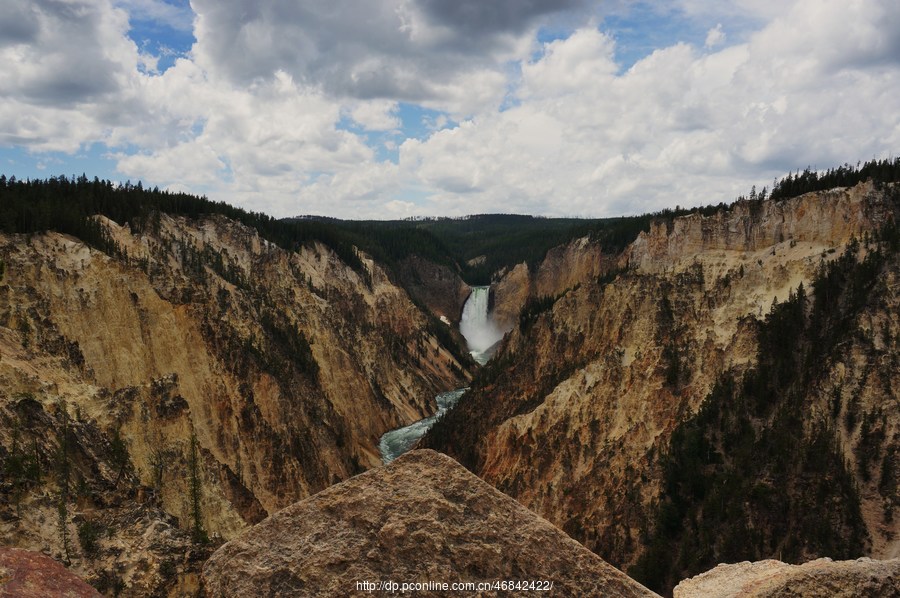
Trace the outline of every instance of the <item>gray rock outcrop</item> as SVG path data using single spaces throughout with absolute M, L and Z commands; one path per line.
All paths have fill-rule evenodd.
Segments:
M 881 561 L 863 558 L 852 561 L 833 561 L 827 558 L 822 558 L 799 565 L 791 565 L 775 560 L 720 565 L 709 571 L 681 582 L 674 590 L 674 598 L 807 598 L 900 597 L 900 559 Z
M 553 596 L 591 596 L 628 597 L 655 595 L 605 562 L 546 521 L 482 481 L 447 456 L 426 449 L 409 452 L 387 466 L 367 472 L 284 509 L 221 547 L 204 566 L 204 585 L 207 596 L 342 596 L 367 594 L 362 582 L 437 583 L 523 581 L 552 581 Z M 416 596 L 474 595 L 432 588 L 415 592 Z M 477 592 L 483 596 L 507 595 L 502 589 Z

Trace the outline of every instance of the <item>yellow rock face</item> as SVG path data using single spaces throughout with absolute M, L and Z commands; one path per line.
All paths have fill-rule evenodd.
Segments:
M 380 463 L 377 445 L 381 433 L 431 414 L 436 393 L 464 385 L 468 373 L 428 331 L 428 319 L 400 288 L 391 283 L 384 271 L 363 255 L 366 272 L 355 272 L 319 243 L 289 254 L 245 227 L 218 216 L 194 221 L 162 215 L 157 226 L 139 232 L 102 220 L 127 257 L 113 258 L 57 233 L 0 237 L 0 257 L 6 266 L 0 289 L 0 410 L 13 422 L 15 405 L 27 394 L 46 410 L 59 408 L 109 434 L 119 431 L 140 484 L 152 490 L 159 504 L 187 527 L 192 519 L 188 485 L 191 435 L 198 446 L 202 525 L 208 533 L 228 538 L 277 509 Z M 13 436 L 9 425 L 0 428 L 0 440 L 8 450 Z M 25 429 L 25 442 L 35 434 Z
M 470 392 L 454 413 L 446 437 L 428 441 L 461 459 L 480 476 L 556 524 L 618 566 L 626 566 L 640 550 L 639 532 L 659 491 L 659 457 L 679 420 L 696 411 L 724 368 L 743 369 L 756 359 L 755 318 L 768 313 L 773 301 L 783 301 L 801 283 L 808 286 L 821 262 L 838 256 L 851 238 L 874 232 L 894 208 L 870 183 L 855 188 L 801 196 L 784 202 L 742 203 L 711 217 L 691 215 L 655 225 L 619 257 L 618 266 L 629 269 L 609 283 L 582 275 L 582 284 L 563 296 L 524 331 L 515 326 L 497 358 L 503 369 L 490 385 Z M 865 375 L 866 352 L 852 344 L 833 372 L 847 391 L 858 388 L 863 412 L 881 405 L 889 424 L 885 436 L 897 438 L 900 427 L 900 401 L 884 401 L 883 383 Z M 873 538 L 873 555 L 883 557 L 896 556 L 898 524 L 882 522 L 882 503 L 871 481 L 861 481 L 864 515 Z M 498 285 L 497 293 L 520 305 L 533 284 L 523 265 L 510 272 Z M 863 330 L 900 330 L 895 304 L 873 308 L 860 325 Z M 574 246 L 552 261 L 564 286 L 578 278 L 563 272 L 592 272 Z M 829 390 L 822 388 L 809 402 L 826 411 Z M 845 454 L 852 463 L 856 437 L 844 431 Z M 671 351 L 677 351 L 679 369 L 671 369 Z M 594 255 L 592 263 L 599 268 L 601 257 Z M 887 286 L 897 289 L 892 277 Z

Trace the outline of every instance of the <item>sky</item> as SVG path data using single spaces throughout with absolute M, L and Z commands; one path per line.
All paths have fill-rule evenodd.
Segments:
M 0 30 L 0 173 L 25 179 L 79 174 L 193 193 L 281 217 L 312 214 L 349 218 L 397 218 L 503 212 L 555 216 L 607 217 L 729 201 L 799 168 L 821 169 L 900 154 L 900 4 L 894 0 L 674 0 L 665 3 L 617 0 L 5 0 Z

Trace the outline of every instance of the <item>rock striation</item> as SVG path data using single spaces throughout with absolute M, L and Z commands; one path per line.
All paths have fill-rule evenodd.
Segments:
M 592 280 L 616 264 L 616 256 L 604 253 L 599 243 L 593 242 L 586 236 L 563 245 L 550 249 L 535 270 L 531 271 L 526 264 L 522 263 L 500 274 L 497 281 L 492 285 L 493 301 L 492 316 L 502 330 L 510 330 L 518 323 L 519 315 L 529 299 L 558 296 L 577 286 Z
M 842 244 L 853 235 L 860 235 L 890 217 L 891 209 L 874 183 L 870 181 L 848 188 L 837 188 L 824 192 L 810 193 L 782 201 L 740 201 L 709 216 L 694 213 L 668 221 L 662 220 L 653 223 L 649 232 L 642 232 L 622 256 L 630 266 L 646 272 L 660 272 L 672 267 L 685 258 L 707 252 L 731 251 L 752 252 L 772 247 L 789 240 L 795 244 L 812 243 L 833 247 Z
M 863 558 L 852 561 L 833 561 L 827 558 L 822 558 L 799 565 L 791 565 L 775 560 L 720 565 L 712 570 L 681 582 L 674 590 L 674 598 L 789 598 L 793 597 L 814 598 L 895 597 L 900 596 L 900 559 L 881 561 Z
M 512 580 L 553 581 L 553 596 L 588 596 L 631 597 L 655 595 L 585 549 L 554 526 L 480 480 L 450 458 L 430 450 L 414 450 L 385 467 L 366 472 L 282 510 L 216 550 L 203 569 L 204 590 L 208 596 L 334 596 L 365 595 L 358 582 L 428 583 L 481 582 Z M 418 596 L 448 596 L 460 593 L 433 589 L 414 592 Z M 478 593 L 484 596 L 508 595 L 503 590 Z
M 441 322 L 420 309 L 384 268 L 362 253 L 353 268 L 327 245 L 314 241 L 287 252 L 263 238 L 255 230 L 221 216 L 182 217 L 156 213 L 127 224 L 96 217 L 115 250 L 100 251 L 71 236 L 54 233 L 0 236 L 0 466 L 11 475 L 0 476 L 0 543 L 45 552 L 72 563 L 73 568 L 92 583 L 107 580 L 126 595 L 140 596 L 195 586 L 197 567 L 208 551 L 197 540 L 225 541 L 279 509 L 381 462 L 377 441 L 383 433 L 434 413 L 436 393 L 466 384 L 468 361 L 458 361 Z
M 775 303 L 784 301 L 802 284 L 807 288 L 823 264 L 839 257 L 853 238 L 872 237 L 881 225 L 898 217 L 896 193 L 868 182 L 853 187 L 809 194 L 782 201 L 740 202 L 709 217 L 695 214 L 653 224 L 619 258 L 617 271 L 586 278 L 511 331 L 497 356 L 459 405 L 422 440 L 424 445 L 447 452 L 487 481 L 558 526 L 618 567 L 628 567 L 642 551 L 643 533 L 650 528 L 670 438 L 678 423 L 696 413 L 724 371 L 739 376 L 756 362 L 758 325 Z M 811 429 L 813 418 L 828 418 L 861 489 L 860 508 L 871 543 L 870 556 L 894 558 L 900 549 L 900 518 L 890 515 L 900 502 L 895 483 L 900 444 L 900 401 L 897 397 L 898 373 L 897 263 L 891 261 L 846 334 L 843 348 L 803 398 Z M 878 445 L 877 463 L 859 457 L 875 453 L 864 447 Z M 524 265 L 516 276 L 526 281 Z
M 466 300 L 471 290 L 458 273 L 446 265 L 438 264 L 415 255 L 409 255 L 398 264 L 398 276 L 411 297 L 423 305 L 436 316 L 445 318 L 452 323 L 458 324 Z

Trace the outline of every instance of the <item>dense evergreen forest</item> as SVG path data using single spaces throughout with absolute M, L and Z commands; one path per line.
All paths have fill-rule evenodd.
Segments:
M 69 178 L 62 176 L 39 180 L 20 180 L 0 174 L 0 231 L 8 233 L 33 233 L 51 230 L 72 235 L 107 253 L 115 250 L 103 228 L 91 217 L 100 214 L 122 225 L 129 224 L 133 230 L 139 231 L 153 222 L 154 214 L 164 213 L 194 218 L 209 214 L 218 214 L 256 229 L 261 236 L 287 250 L 295 250 L 308 242 L 319 241 L 329 246 L 349 265 L 361 273 L 366 271 L 352 244 L 341 231 L 331 224 L 313 220 L 284 221 L 261 213 L 251 212 L 203 197 L 144 188 L 141 183 L 118 185 L 95 178 L 91 181 L 85 176 Z
M 101 214 L 120 224 L 128 223 L 133 230 L 140 230 L 159 212 L 195 218 L 205 214 L 219 214 L 257 229 L 261 236 L 290 251 L 315 240 L 328 245 L 349 265 L 362 274 L 366 271 L 354 248 L 358 247 L 391 269 L 412 254 L 455 269 L 469 285 L 489 284 L 495 272 L 524 262 L 534 268 L 551 248 L 586 235 L 612 253 L 621 251 L 655 220 L 670 220 L 693 211 L 706 215 L 727 207 L 725 203 L 690 209 L 675 208 L 638 216 L 597 219 L 551 218 L 506 214 L 487 214 L 456 218 L 431 218 L 397 221 L 349 221 L 320 217 L 279 219 L 188 194 L 144 188 L 141 183 L 117 185 L 107 180 L 61 176 L 25 181 L 0 174 L 0 232 L 27 233 L 51 230 L 71 234 L 104 251 L 114 250 L 102 227 L 90 217 Z M 772 189 L 751 190 L 749 197 L 740 196 L 737 200 L 787 199 L 807 192 L 852 185 L 869 178 L 881 183 L 900 181 L 900 158 L 892 160 L 875 160 L 854 166 L 846 165 L 820 173 L 807 168 L 773 183 Z
M 790 174 L 774 184 L 770 197 L 775 200 L 779 200 L 797 196 L 810 192 L 821 191 L 837 187 L 850 187 L 870 179 L 879 183 L 900 182 L 900 157 L 895 159 L 873 160 L 862 164 L 857 163 L 856 168 L 848 164 L 819 173 L 807 167 L 802 173 L 798 170 L 796 174 Z
M 586 235 L 599 242 L 610 252 L 618 252 L 635 239 L 641 230 L 648 230 L 652 219 L 660 217 L 663 212 L 643 216 L 599 219 L 547 218 L 508 214 L 487 214 L 458 218 L 434 218 L 400 221 L 331 221 L 348 232 L 360 248 L 390 264 L 413 254 L 456 268 L 467 283 L 473 285 L 488 285 L 494 273 L 524 262 L 535 268 L 544 257 L 549 249 Z

